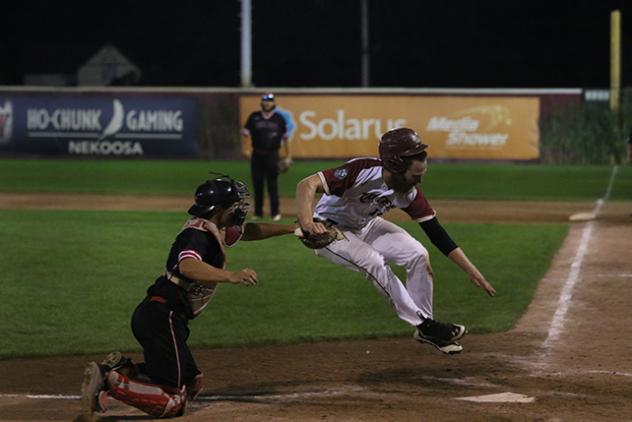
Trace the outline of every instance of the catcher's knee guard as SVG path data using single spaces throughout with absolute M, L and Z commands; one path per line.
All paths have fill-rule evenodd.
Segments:
M 186 404 L 186 395 L 184 387 L 180 389 L 165 387 L 147 382 L 131 379 L 127 376 L 113 370 L 107 374 L 107 381 L 109 385 L 108 393 L 112 397 L 127 404 L 137 408 L 155 417 L 171 417 L 183 415 Z

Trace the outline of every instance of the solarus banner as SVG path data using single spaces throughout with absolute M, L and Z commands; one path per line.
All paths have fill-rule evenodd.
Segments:
M 193 156 L 197 154 L 197 143 L 195 139 L 198 124 L 197 105 L 195 99 L 140 96 L 84 96 L 51 94 L 47 95 L 0 95 L 0 152 L 36 154 L 91 156 Z
M 290 152 L 295 157 L 311 157 L 338 158 L 377 155 L 378 140 L 384 132 L 394 127 L 411 127 L 420 134 L 424 142 L 430 145 L 429 153 L 431 157 L 447 159 L 497 159 L 530 160 L 539 158 L 539 97 L 461 96 L 348 95 L 278 95 L 276 101 L 278 111 L 285 116 L 290 132 Z M 259 96 L 242 96 L 240 100 L 240 113 L 242 127 L 251 111 L 259 110 Z M 242 150 L 247 153 L 251 150 L 250 139 L 243 139 Z

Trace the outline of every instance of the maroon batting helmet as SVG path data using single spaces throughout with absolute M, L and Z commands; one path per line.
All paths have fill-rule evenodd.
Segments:
M 421 139 L 417 133 L 411 129 L 407 128 L 396 128 L 388 131 L 382 136 L 379 146 L 379 154 L 385 168 L 390 171 L 397 173 L 401 173 L 406 172 L 408 165 L 403 158 L 419 155 L 429 146 L 422 143 Z

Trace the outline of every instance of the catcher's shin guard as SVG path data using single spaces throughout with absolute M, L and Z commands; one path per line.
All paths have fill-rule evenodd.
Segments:
M 109 386 L 108 392 L 110 396 L 129 405 L 137 408 L 155 417 L 171 417 L 183 415 L 186 404 L 185 386 L 180 389 L 165 387 L 150 383 L 131 379 L 127 376 L 113 370 L 108 373 L 107 379 Z
M 200 371 L 191 382 L 186 384 L 186 392 L 188 400 L 193 400 L 199 395 L 203 388 L 203 375 Z

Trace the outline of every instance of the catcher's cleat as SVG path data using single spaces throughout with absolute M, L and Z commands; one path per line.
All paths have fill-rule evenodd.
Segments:
M 463 348 L 457 341 L 466 334 L 466 330 L 463 325 L 443 323 L 430 319 L 426 319 L 423 323 L 418 326 L 414 333 L 413 338 L 421 343 L 429 344 L 435 347 L 442 352 L 448 354 L 456 354 L 461 352 Z
M 107 394 L 100 394 L 104 392 L 105 384 L 103 375 L 99 366 L 96 362 L 90 362 L 86 367 L 84 371 L 84 377 L 81 389 L 81 406 L 83 415 L 89 418 L 91 418 L 94 412 L 103 412 L 106 410 L 107 402 Z
M 115 370 L 120 368 L 131 364 L 131 360 L 125 356 L 121 352 L 115 351 L 117 352 L 112 352 L 101 362 L 100 366 L 107 371 L 111 370 Z

